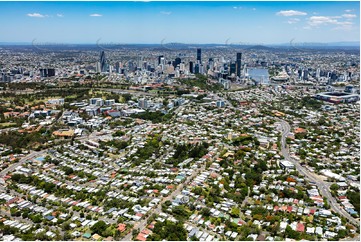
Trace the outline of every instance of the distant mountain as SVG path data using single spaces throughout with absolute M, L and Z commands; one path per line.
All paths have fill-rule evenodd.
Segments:
M 18 45 L 31 45 L 31 42 L 0 42 L 0 45 L 13 45 L 11 46 Z
M 275 50 L 273 49 L 275 48 L 261 45 L 254 45 L 256 46 L 252 46 L 245 49 L 250 50 Z
M 330 46 L 355 46 L 360 47 L 360 42 L 354 41 L 350 41 L 346 42 L 333 42 L 327 44 Z
M 329 46 L 336 47 L 358 47 L 360 46 L 360 42 L 354 41 L 334 42 L 300 42 L 296 40 L 292 40 L 288 43 L 272 44 L 266 46 L 281 47 L 285 47 L 290 46 L 303 48 L 312 47 L 324 47 L 324 48 Z

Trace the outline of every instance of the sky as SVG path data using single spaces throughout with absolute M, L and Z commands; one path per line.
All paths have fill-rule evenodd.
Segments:
M 315 2 L 165 2 L 132 1 L 130 2 L 0 2 L 0 21 L 1 25 L 0 42 L 30 42 L 35 41 L 39 43 L 103 43 L 123 43 L 156 44 L 173 42 L 195 44 L 217 43 L 222 44 L 271 44 L 288 43 L 292 41 L 296 43 L 317 42 L 327 43 L 360 40 L 360 3 L 356 1 L 350 2 L 327 2 L 323 1 Z

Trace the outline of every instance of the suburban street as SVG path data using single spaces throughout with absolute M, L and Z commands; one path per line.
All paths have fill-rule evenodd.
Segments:
M 176 190 L 174 190 L 171 194 L 164 198 L 162 200 L 157 207 L 153 210 L 151 215 L 143 218 L 143 219 L 136 223 L 135 224 L 133 228 L 122 240 L 123 241 L 128 241 L 132 240 L 132 231 L 138 229 L 141 231 L 146 228 L 147 222 L 147 218 L 154 214 L 158 214 L 162 212 L 162 204 L 166 202 L 167 201 L 169 201 L 174 197 L 180 194 L 183 189 L 184 185 L 185 184 L 189 183 L 192 179 L 194 179 L 196 175 L 204 171 L 206 167 L 205 163 L 201 168 L 199 168 L 193 171 L 191 176 L 190 176 L 182 183 L 178 185 Z
M 305 176 L 309 181 L 314 182 L 319 189 L 322 196 L 327 198 L 328 202 L 331 207 L 331 209 L 343 216 L 350 222 L 358 227 L 360 224 L 360 222 L 354 218 L 348 213 L 338 204 L 336 200 L 332 195 L 329 190 L 330 184 L 324 181 L 315 174 L 309 171 L 304 167 L 295 159 L 291 158 L 287 147 L 286 146 L 286 138 L 289 133 L 291 128 L 288 122 L 281 120 L 282 132 L 281 146 L 282 148 L 281 152 L 285 159 L 290 161 L 294 164 L 297 171 L 301 174 Z
M 17 162 L 11 165 L 0 172 L 0 177 L 2 177 L 11 172 L 15 170 L 15 168 L 20 166 L 24 164 L 27 160 L 33 159 L 34 157 L 42 155 L 48 151 L 46 150 L 45 150 L 38 152 L 32 151 L 26 156 L 22 158 Z

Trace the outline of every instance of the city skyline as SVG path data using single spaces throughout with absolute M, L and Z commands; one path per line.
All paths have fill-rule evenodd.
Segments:
M 297 43 L 308 42 L 328 43 L 333 42 L 359 42 L 360 31 L 359 18 L 359 2 L 212 2 L 20 2 L 0 2 L 0 6 L 3 11 L 0 21 L 8 23 L 3 26 L 3 33 L 12 33 L 1 35 L 0 42 L 16 43 L 20 42 L 29 43 L 35 40 L 39 43 L 59 43 L 92 44 L 100 40 L 104 43 L 115 43 L 156 44 L 176 42 L 190 44 L 208 44 L 212 43 L 223 44 L 279 44 L 293 41 Z

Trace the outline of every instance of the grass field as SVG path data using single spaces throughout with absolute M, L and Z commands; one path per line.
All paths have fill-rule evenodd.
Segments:
M 4 128 L 16 125 L 16 123 L 6 122 L 8 123 L 0 123 L 0 128 Z

